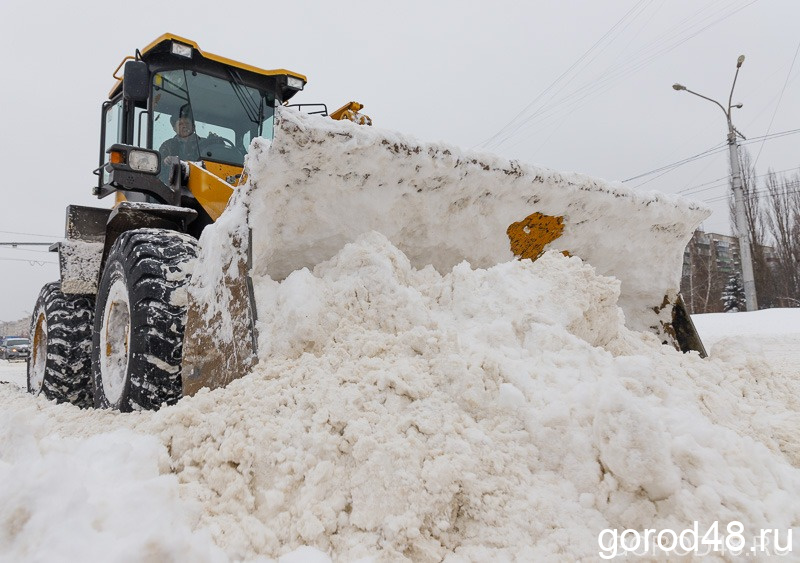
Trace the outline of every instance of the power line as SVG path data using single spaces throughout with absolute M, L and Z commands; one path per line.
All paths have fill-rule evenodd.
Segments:
M 41 253 L 51 254 L 51 252 L 50 251 L 40 250 L 28 250 L 16 248 L 12 248 L 9 250 L 14 250 L 26 252 Z
M 480 146 L 496 147 L 508 141 L 523 128 L 553 117 L 560 111 L 565 111 L 586 99 L 610 88 L 612 82 L 637 71 L 659 56 L 676 48 L 702 32 L 753 4 L 759 0 L 752 0 L 735 8 L 737 2 L 730 2 L 713 13 L 697 18 L 708 7 L 700 9 L 680 23 L 674 26 L 623 62 L 609 68 L 602 74 L 600 79 L 589 81 L 549 106 L 545 105 L 526 118 L 521 118 L 539 99 L 576 66 L 592 51 L 642 3 L 638 4 L 630 11 L 586 53 L 541 94 L 524 108 L 515 118 Z M 716 16 L 722 14 L 708 24 L 698 28 Z
M 9 261 L 26 262 L 32 265 L 39 265 L 39 266 L 47 264 L 57 265 L 57 263 L 48 261 L 33 260 L 14 258 L 0 258 L 0 261 Z
M 648 176 L 665 170 L 669 171 L 673 169 L 698 159 L 713 155 L 727 150 L 727 146 L 717 145 L 716 146 L 697 154 L 675 162 L 629 178 L 622 181 L 623 183 Z M 739 144 L 741 145 L 751 144 L 760 140 L 770 140 L 794 134 L 800 133 L 800 129 L 794 129 L 756 137 L 752 137 L 746 141 Z M 639 184 L 637 187 L 645 184 Z
M 477 146 L 486 146 L 508 130 L 511 126 L 545 95 L 552 89 L 576 67 L 610 35 L 626 18 L 644 2 L 641 0 L 632 8 L 619 20 L 599 39 L 572 64 L 569 68 L 560 75 L 544 90 L 530 102 L 515 116 L 511 120 L 492 136 L 481 143 Z M 507 137 L 498 142 L 496 146 L 505 141 Z M 510 133 L 513 135 L 519 127 Z
M 726 187 L 730 185 L 730 176 L 726 176 L 715 180 L 680 190 L 675 193 L 689 195 L 721 187 Z M 800 167 L 796 167 L 794 168 L 786 169 L 778 171 L 770 171 L 766 173 L 751 176 L 751 178 L 761 178 L 769 176 L 773 174 L 782 174 L 800 169 Z M 689 191 L 713 183 L 714 185 L 693 191 Z M 723 179 L 725 182 L 720 183 Z
M 760 140 L 771 140 L 782 137 L 794 134 L 800 133 L 800 129 L 794 129 L 771 134 L 766 134 L 762 136 L 751 137 L 739 143 L 741 145 L 745 145 L 752 144 Z
M 669 170 L 701 158 L 727 150 L 723 145 L 718 144 L 702 152 L 667 165 L 662 166 L 653 170 L 622 180 L 623 183 L 645 177 L 664 170 L 670 171 Z
M 712 180 L 693 186 L 688 187 L 678 191 L 677 194 L 685 193 L 690 190 L 711 184 L 716 184 L 724 179 L 726 186 L 729 179 L 729 175 L 727 175 L 722 177 Z
M 38 250 L 23 248 L 21 247 L 36 246 L 46 246 L 50 247 L 54 244 L 51 242 L 32 242 L 16 241 L 10 242 L 4 241 L 0 241 L 0 250 L 11 250 L 27 252 L 50 253 L 50 250 Z
M 659 42 L 666 41 L 666 48 L 651 55 L 644 49 L 638 52 L 646 55 L 641 60 L 636 60 L 636 56 L 623 63 L 608 68 L 601 74 L 602 78 L 585 84 L 568 95 L 556 104 L 550 108 L 542 108 L 526 119 L 517 127 L 517 131 L 527 124 L 533 124 L 538 116 L 540 121 L 557 111 L 558 106 L 566 103 L 577 96 L 575 103 L 603 92 L 610 88 L 612 81 L 634 73 L 658 56 L 674 49 L 712 25 L 732 15 L 747 6 L 746 5 L 720 19 L 713 22 L 688 37 L 679 38 L 678 42 L 671 45 L 668 43 L 673 39 L 669 35 L 675 28 L 683 31 L 683 27 L 679 25 L 672 28 L 645 48 L 651 51 L 661 49 Z M 706 9 L 703 8 L 684 21 L 692 21 L 693 17 L 702 13 Z M 508 140 L 513 132 L 498 144 Z M 603 84 L 605 88 L 598 88 Z M 678 37 L 680 33 L 673 36 Z M 666 39 L 661 39 L 666 35 Z
M 795 193 L 800 193 L 800 189 L 796 188 L 787 189 L 783 191 L 776 192 L 772 192 L 768 189 L 755 190 L 745 195 L 745 199 L 753 200 L 754 199 L 761 195 L 769 194 L 778 195 L 789 195 Z M 706 203 L 713 203 L 726 200 L 732 194 L 726 194 L 724 195 L 718 196 L 702 201 Z
M 32 233 L 9 231 L 0 230 L 0 233 L 6 234 L 10 234 L 26 236 L 32 236 L 46 238 L 57 239 L 61 239 L 64 237 L 60 235 L 56 236 L 57 235 L 47 235 Z
M 799 42 L 792 61 L 781 91 L 779 98 L 767 129 L 767 134 L 771 128 L 784 94 L 798 55 L 800 52 L 800 42 Z M 762 151 L 766 138 L 761 144 L 753 165 L 755 167 Z
M 507 141 L 531 120 L 543 111 L 545 106 L 533 113 L 530 117 L 520 120 L 520 118 L 554 87 L 574 69 L 599 46 L 608 37 L 613 34 L 614 30 L 627 19 L 629 15 L 639 8 L 644 2 L 640 1 L 619 20 L 574 63 L 533 100 L 527 105 L 508 123 L 503 128 L 490 138 L 483 142 L 480 146 L 490 146 L 490 143 L 502 135 L 503 137 L 492 145 L 496 147 Z M 574 76 L 567 81 L 568 85 L 574 78 Z M 561 102 L 555 105 L 556 108 Z
M 603 80 L 596 82 L 591 82 L 579 87 L 571 93 L 561 100 L 556 102 L 551 109 L 546 109 L 549 103 L 554 100 L 558 92 L 554 92 L 549 99 L 543 103 L 543 107 L 535 112 L 527 119 L 523 120 L 516 129 L 506 136 L 505 140 L 509 140 L 513 134 L 521 129 L 528 123 L 532 123 L 535 118 L 540 115 L 544 119 L 548 117 L 548 113 L 552 114 L 555 119 L 558 119 L 556 112 L 558 107 L 568 100 L 583 92 L 587 92 L 587 94 L 578 98 L 575 103 L 580 102 L 593 93 L 589 90 L 606 81 L 605 72 L 600 74 L 603 76 Z M 583 69 L 579 69 L 578 73 L 584 70 L 592 64 L 604 50 L 606 50 L 649 6 L 645 6 L 628 21 L 622 27 L 609 41 L 598 50 L 587 63 L 583 65 Z M 614 27 L 618 25 L 632 12 L 641 5 L 641 1 L 635 7 L 626 14 Z M 563 85 L 562 90 L 572 82 L 578 75 L 575 74 Z M 555 132 L 555 129 L 551 134 L 534 152 L 535 153 L 544 145 Z M 641 27 L 636 33 L 637 34 L 641 31 Z M 566 113 L 564 119 L 570 114 Z M 647 3 L 652 4 L 652 1 Z

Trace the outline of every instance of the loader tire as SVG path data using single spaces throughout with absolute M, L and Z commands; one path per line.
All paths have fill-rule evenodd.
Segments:
M 67 295 L 61 292 L 61 282 L 50 282 L 43 287 L 36 302 L 30 328 L 31 343 L 27 369 L 27 388 L 30 393 L 43 395 L 60 403 L 67 402 L 86 409 L 93 405 L 93 391 L 91 379 L 91 352 L 94 309 L 94 297 L 85 295 Z
M 187 287 L 197 254 L 197 241 L 188 235 L 163 229 L 139 229 L 123 233 L 114 244 L 108 256 L 98 290 L 92 348 L 92 367 L 95 407 L 112 408 L 127 412 L 134 410 L 155 410 L 165 404 L 175 404 L 182 396 L 181 366 L 184 330 L 187 312 Z

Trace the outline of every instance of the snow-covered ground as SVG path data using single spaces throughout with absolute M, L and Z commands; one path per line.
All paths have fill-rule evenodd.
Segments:
M 791 375 L 793 373 L 800 377 L 800 309 L 774 309 L 748 313 L 744 312 L 735 314 L 725 313 L 698 315 L 693 317 L 697 329 L 701 334 L 705 345 L 712 355 L 719 356 L 734 353 L 747 353 L 751 352 L 764 357 L 774 370 Z
M 261 338 L 273 343 L 256 372 L 222 390 L 202 393 L 156 413 L 85 411 L 30 396 L 24 392 L 24 364 L 0 363 L 0 377 L 13 383 L 0 385 L 0 559 L 11 561 L 229 561 L 329 561 L 397 561 L 575 560 L 599 558 L 598 536 L 606 529 L 681 530 L 740 521 L 748 538 L 766 528 L 797 532 L 800 519 L 800 384 L 796 367 L 800 354 L 800 310 L 701 316 L 695 319 L 712 352 L 709 359 L 679 354 L 659 344 L 653 335 L 626 330 L 615 304 L 619 285 L 576 259 L 550 252 L 535 263 L 511 262 L 480 271 L 461 265 L 449 274 L 414 270 L 402 253 L 375 233 L 345 247 L 333 260 L 260 288 L 262 303 L 269 301 L 273 316 L 262 317 Z
M 0 383 L 10 383 L 25 389 L 26 383 L 26 363 L 23 361 L 14 361 L 0 360 Z

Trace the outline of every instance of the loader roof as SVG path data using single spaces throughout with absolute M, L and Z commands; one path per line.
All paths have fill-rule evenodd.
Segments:
M 173 52 L 171 44 L 175 43 L 190 47 L 201 59 L 218 63 L 225 66 L 266 77 L 274 77 L 283 76 L 296 78 L 302 80 L 303 84 L 307 83 L 307 77 L 302 74 L 285 69 L 262 69 L 249 64 L 243 63 L 202 50 L 197 43 L 192 40 L 169 33 L 165 33 L 140 50 L 141 57 L 146 61 L 156 54 L 162 53 Z M 109 93 L 110 99 L 119 93 L 122 85 L 122 79 L 119 73 L 126 61 L 135 59 L 131 56 L 126 56 L 114 72 L 113 76 L 117 81 Z

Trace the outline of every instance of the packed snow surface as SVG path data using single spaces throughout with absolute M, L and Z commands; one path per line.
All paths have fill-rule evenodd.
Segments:
M 800 521 L 800 392 L 796 371 L 775 371 L 756 348 L 703 359 L 662 346 L 653 334 L 628 330 L 617 304 L 620 284 L 578 259 L 550 251 L 535 262 L 510 261 L 479 270 L 464 262 L 446 273 L 416 268 L 383 234 L 367 233 L 315 268 L 297 270 L 280 282 L 264 278 L 257 282 L 261 361 L 255 372 L 223 389 L 202 393 L 157 412 L 122 414 L 52 404 L 10 384 L 0 385 L 0 558 L 9 561 L 232 561 L 436 561 L 557 560 L 598 559 L 598 533 L 607 528 L 678 530 L 737 520 L 751 533 L 767 527 L 797 532 Z

